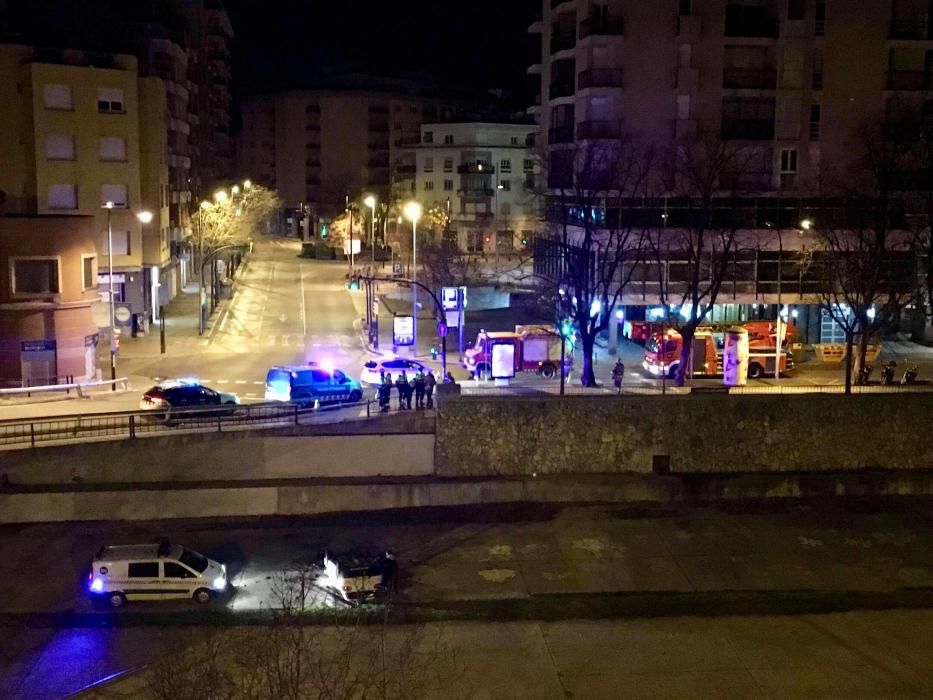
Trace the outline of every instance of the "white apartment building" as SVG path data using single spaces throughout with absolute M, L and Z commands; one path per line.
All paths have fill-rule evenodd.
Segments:
M 415 146 L 416 177 L 414 197 L 427 209 L 434 207 L 446 208 L 450 218 L 449 230 L 462 250 L 472 253 L 510 253 L 530 248 L 538 220 L 538 206 L 534 191 L 537 163 L 533 144 L 537 127 L 533 125 L 497 123 L 438 123 L 422 125 L 420 143 Z

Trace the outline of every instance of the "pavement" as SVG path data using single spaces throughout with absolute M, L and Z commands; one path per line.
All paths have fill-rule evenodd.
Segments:
M 933 658 L 929 654 L 933 615 L 933 502 L 912 500 L 886 510 L 828 503 L 780 505 L 763 512 L 698 507 L 660 513 L 612 507 L 513 507 L 410 511 L 315 518 L 179 522 L 58 524 L 0 528 L 0 621 L 10 632 L 0 636 L 0 697 L 53 697 L 100 678 L 150 662 L 168 644 L 170 627 L 236 624 L 237 616 L 269 609 L 271 578 L 327 548 L 337 552 L 356 547 L 388 549 L 399 555 L 400 593 L 391 614 L 420 620 L 447 637 L 482 688 L 475 697 L 921 697 L 933 684 Z M 101 544 L 153 541 L 164 535 L 227 563 L 235 591 L 205 611 L 187 602 L 131 603 L 117 612 L 88 605 L 80 591 L 89 558 Z

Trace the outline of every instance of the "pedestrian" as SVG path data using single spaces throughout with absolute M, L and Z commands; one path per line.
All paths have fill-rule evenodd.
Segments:
M 392 385 L 391 376 L 383 373 L 382 376 L 382 382 L 379 387 L 381 412 L 385 413 L 388 412 L 391 398 L 391 393 Z
M 415 390 L 415 385 L 414 378 L 408 381 L 407 387 L 406 398 L 407 410 L 412 410 L 412 400 Z
M 611 374 L 613 383 L 617 391 L 617 394 L 621 394 L 622 385 L 624 376 L 625 367 L 621 359 L 618 359 L 613 368 Z
M 420 369 L 415 375 L 413 382 L 415 395 L 416 407 L 417 410 L 424 410 L 425 380 L 424 375 Z
M 396 381 L 396 387 L 398 392 L 399 410 L 406 410 L 406 397 L 408 389 L 408 380 L 404 369 Z
M 444 382 L 445 384 L 449 384 L 456 385 L 456 382 L 451 372 L 448 371 L 445 375 L 444 378 Z
M 431 370 L 428 370 L 425 380 L 425 387 L 426 405 L 428 409 L 433 408 L 433 396 L 436 380 Z

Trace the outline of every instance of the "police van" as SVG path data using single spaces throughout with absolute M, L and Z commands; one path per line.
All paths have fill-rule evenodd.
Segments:
M 328 403 L 357 402 L 361 400 L 363 395 L 361 385 L 338 369 L 328 369 L 312 361 L 304 366 L 276 366 L 268 371 L 265 388 L 265 399 L 271 401 L 289 401 L 310 404 L 317 402 L 322 405 Z
M 126 545 L 102 547 L 93 559 L 88 576 L 88 592 L 93 597 L 106 599 L 112 607 L 120 607 L 128 600 L 156 600 L 190 598 L 202 604 L 208 603 L 214 595 L 223 592 L 227 585 L 226 567 L 192 550 L 164 540 L 157 544 Z

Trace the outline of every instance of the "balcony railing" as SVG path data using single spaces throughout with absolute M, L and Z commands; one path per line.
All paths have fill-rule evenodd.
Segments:
M 550 50 L 551 54 L 567 49 L 571 49 L 575 46 L 576 40 L 574 33 L 570 32 L 551 34 Z
M 471 198 L 486 198 L 494 196 L 494 189 L 487 187 L 468 187 L 458 190 L 458 192 L 462 197 Z
M 589 36 L 599 35 L 600 36 L 624 36 L 624 21 L 622 17 L 616 16 L 610 16 L 604 17 L 596 16 L 592 16 L 581 20 L 579 27 L 579 35 L 581 40 Z
M 594 87 L 603 87 L 622 88 L 622 71 L 615 68 L 592 68 L 581 72 L 578 74 L 578 89 L 584 89 Z
M 776 70 L 772 68 L 761 68 L 755 69 L 733 68 L 726 67 L 723 73 L 723 87 L 730 89 L 763 89 L 772 90 L 776 88 Z
M 550 84 L 549 89 L 549 99 L 552 99 L 571 96 L 575 93 L 574 85 L 572 80 L 564 80 Z
M 933 38 L 930 30 L 933 26 L 928 20 L 920 18 L 893 20 L 891 25 L 890 34 L 890 39 L 925 40 Z
M 920 70 L 890 70 L 887 76 L 887 90 L 928 90 L 933 89 L 933 74 Z
M 612 120 L 592 120 L 581 122 L 577 124 L 576 133 L 578 139 L 616 139 L 621 138 L 622 131 L 620 122 Z
M 773 120 L 749 119 L 723 119 L 721 135 L 723 139 L 732 140 L 770 140 L 774 138 L 774 129 L 775 125 Z
M 457 165 L 457 174 L 478 174 L 480 175 L 495 174 L 495 167 L 488 163 L 480 163 L 475 162 Z
M 551 144 L 555 144 L 572 143 L 574 140 L 574 131 L 572 126 L 559 126 L 555 127 L 551 127 L 548 131 L 548 142 Z

